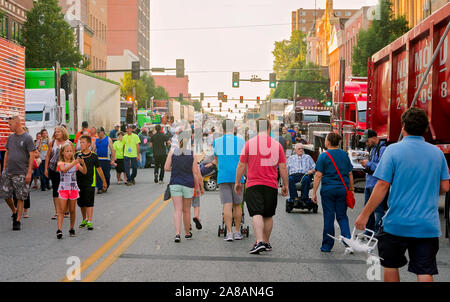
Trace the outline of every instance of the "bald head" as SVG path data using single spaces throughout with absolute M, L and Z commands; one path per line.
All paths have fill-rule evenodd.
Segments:
M 299 143 L 295 145 L 294 150 L 296 154 L 300 156 L 304 154 L 304 152 L 303 145 L 300 143 Z

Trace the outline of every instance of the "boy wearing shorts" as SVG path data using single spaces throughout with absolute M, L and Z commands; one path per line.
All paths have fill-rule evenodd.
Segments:
M 83 219 L 79 227 L 84 229 L 86 226 L 89 231 L 94 229 L 92 222 L 96 183 L 96 171 L 103 182 L 103 189 L 107 190 L 107 184 L 97 156 L 90 148 L 92 141 L 91 137 L 87 135 L 83 135 L 80 139 L 80 145 L 81 151 L 76 153 L 75 158 L 79 158 L 83 159 L 87 169 L 86 175 L 77 171 L 77 183 L 80 190 L 79 195 L 80 195 L 77 201 L 78 206 L 80 207 Z

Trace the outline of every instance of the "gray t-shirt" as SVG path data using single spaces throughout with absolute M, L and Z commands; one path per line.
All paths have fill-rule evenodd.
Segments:
M 29 153 L 37 149 L 36 148 L 32 138 L 28 133 L 25 133 L 21 135 L 11 134 L 9 137 L 5 147 L 8 151 L 7 166 L 7 175 L 26 175 L 28 171 L 29 161 Z

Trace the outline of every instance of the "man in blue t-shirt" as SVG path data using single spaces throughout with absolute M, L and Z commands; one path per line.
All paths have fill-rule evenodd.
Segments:
M 373 175 L 377 167 L 386 148 L 386 143 L 378 138 L 377 133 L 371 129 L 367 129 L 364 133 L 360 141 L 361 143 L 365 143 L 370 151 L 369 158 L 364 160 L 360 160 L 361 165 L 364 167 L 364 171 L 366 174 L 365 191 L 364 189 L 365 199 L 365 203 L 366 205 L 378 180 Z M 387 195 L 383 202 L 377 207 L 375 211 L 370 217 L 366 228 L 372 230 L 377 233 L 381 225 L 382 218 L 385 214 L 387 206 Z
M 225 241 L 241 240 L 243 237 L 240 231 L 240 228 L 242 216 L 242 209 L 241 205 L 243 200 L 243 194 L 238 195 L 234 190 L 236 174 L 236 170 L 238 165 L 241 152 L 246 143 L 243 139 L 233 135 L 234 128 L 234 124 L 231 118 L 223 121 L 222 126 L 224 134 L 223 136 L 214 140 L 213 144 L 215 160 L 214 162 L 218 167 L 218 177 L 217 182 L 219 186 L 220 196 L 223 207 L 223 211 L 224 219 L 227 230 Z M 235 233 L 232 232 L 232 223 L 234 217 L 235 229 Z M 242 178 L 240 183 L 244 183 L 244 178 Z
M 439 238 L 441 234 L 438 207 L 439 195 L 449 191 L 449 179 L 448 166 L 442 151 L 436 147 L 424 141 L 423 136 L 428 128 L 428 117 L 422 109 L 410 108 L 401 116 L 403 140 L 386 148 L 374 174 L 378 181 L 366 206 L 355 222 L 355 227 L 363 231 L 366 226 L 370 215 L 382 201 L 389 190 L 388 205 L 389 209 L 383 219 L 383 226 L 377 235 L 379 255 L 382 259 L 381 264 L 384 268 L 384 280 L 388 282 L 400 281 L 399 268 L 404 266 L 407 262 L 405 255 L 407 249 L 409 254 L 409 262 L 408 271 L 416 274 L 418 281 L 433 281 L 433 275 L 438 274 L 436 255 L 439 249 Z

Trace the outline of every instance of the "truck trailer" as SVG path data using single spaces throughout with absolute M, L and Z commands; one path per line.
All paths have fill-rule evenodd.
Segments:
M 25 48 L 5 39 L 0 38 L 0 121 L 0 150 L 3 154 L 8 137 L 11 133 L 8 124 L 7 118 L 14 116 L 19 116 L 22 121 L 24 121 L 25 115 Z
M 395 143 L 401 139 L 401 115 L 409 108 L 413 106 L 423 109 L 427 114 L 429 121 L 429 130 L 425 137 L 426 141 L 441 149 L 447 160 L 448 165 L 450 161 L 450 96 L 449 83 L 450 75 L 449 40 L 450 3 L 448 3 L 405 34 L 392 43 L 373 55 L 369 62 L 368 82 L 369 86 L 367 121 L 368 127 L 376 131 L 378 136 L 390 143 Z M 450 224 L 449 219 L 449 193 L 447 193 L 445 200 L 446 237 L 449 237 Z
M 64 92 L 60 92 L 60 105 L 57 103 L 55 90 L 55 71 L 52 69 L 44 69 L 26 69 L 25 76 L 26 96 L 25 100 L 26 114 L 29 120 L 27 125 L 31 134 L 35 134 L 43 128 L 46 128 L 51 136 L 56 125 L 65 124 L 69 133 L 71 139 L 73 139 L 77 131 L 81 129 L 81 123 L 86 120 L 90 127 L 104 127 L 107 131 L 120 122 L 120 84 L 116 82 L 100 77 L 86 71 L 75 68 L 61 68 L 60 75 L 61 88 Z M 42 117 L 40 121 L 37 120 L 36 116 Z

